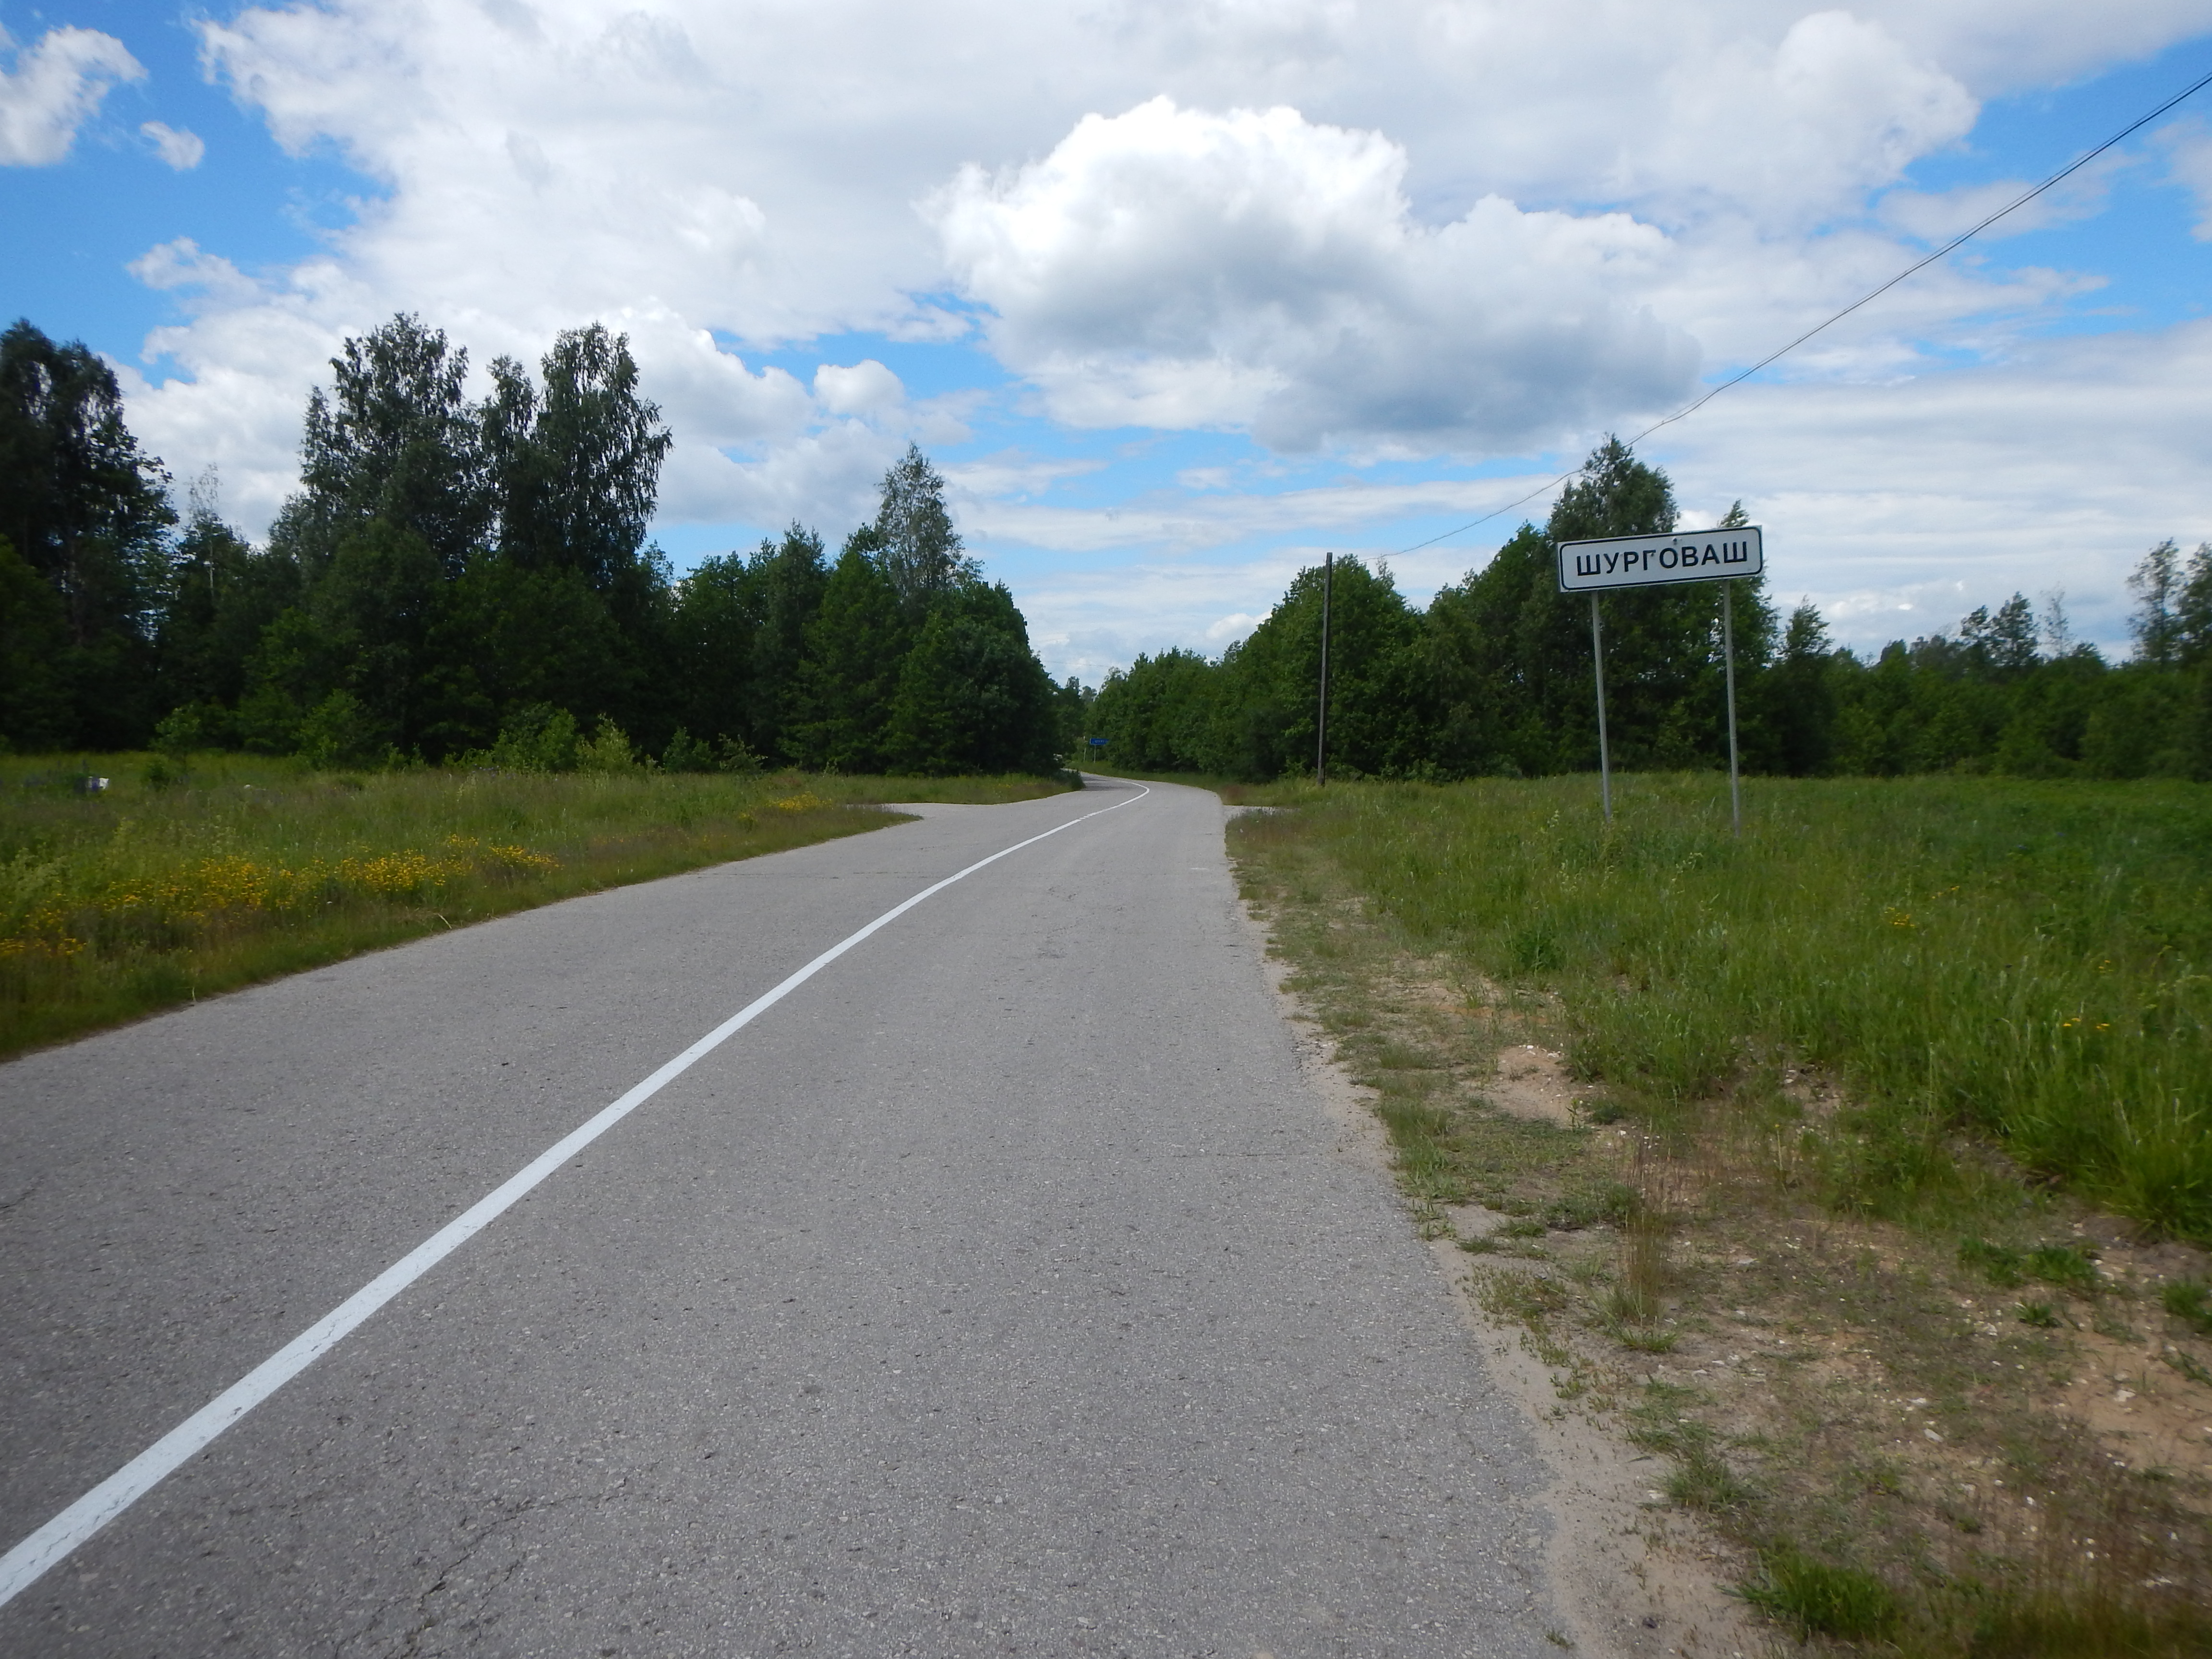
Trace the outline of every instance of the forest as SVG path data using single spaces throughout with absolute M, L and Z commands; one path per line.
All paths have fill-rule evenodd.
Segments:
M 129 432 L 114 373 L 82 343 L 58 344 L 25 319 L 0 334 L 0 743 L 19 752 L 233 750 L 348 767 L 469 762 L 559 771 L 616 750 L 672 771 L 746 771 L 763 765 L 923 775 L 1055 771 L 1082 721 L 1082 694 L 1048 678 L 1010 594 L 964 552 L 934 466 L 914 447 L 884 479 L 879 512 L 835 550 L 799 525 L 750 553 L 709 557 L 679 578 L 647 536 L 670 437 L 623 337 L 597 325 L 562 333 L 534 374 L 512 358 L 490 364 L 489 396 L 470 400 L 467 350 L 404 314 L 345 344 L 304 411 L 300 486 L 258 547 L 222 520 L 212 477 L 184 492 Z
M 1731 582 L 1742 763 L 1749 772 L 1803 776 L 1985 772 L 2037 777 L 2212 776 L 2212 547 L 2184 557 L 2170 541 L 2147 553 L 2133 572 L 2135 654 L 2118 665 L 2070 637 L 2059 598 L 2038 610 L 2023 594 L 1969 612 L 1954 629 L 1887 647 L 1872 662 L 1833 645 L 1817 609 L 1802 605 L 1783 618 L 1757 578 Z M 1540 775 L 1596 769 L 1598 749 L 1588 601 L 1557 591 L 1555 548 L 1559 541 L 1674 531 L 1677 511 L 1666 473 L 1608 440 L 1560 496 L 1542 528 L 1525 523 L 1490 562 L 1418 609 L 1398 593 L 1387 567 L 1340 559 L 1333 571 L 1329 654 L 1329 775 L 1421 780 Z M 1323 570 L 1305 568 L 1266 621 L 1216 659 L 1179 649 L 1141 657 L 1100 688 L 1088 723 L 1114 766 L 1263 781 L 1313 771 Z M 1609 744 L 1616 768 L 1668 772 L 1726 765 L 1723 583 L 1608 592 L 1603 600 Z
M 82 343 L 58 344 L 26 320 L 0 334 L 0 743 L 19 752 L 230 750 L 345 767 L 462 763 L 562 771 L 614 752 L 678 772 L 790 767 L 854 774 L 1051 773 L 1079 750 L 1111 767 L 1265 781 L 1313 769 L 1323 576 L 1308 568 L 1253 634 L 1214 659 L 1178 649 L 1139 657 L 1097 691 L 1050 680 L 1012 595 L 963 550 L 934 465 L 915 447 L 884 477 L 878 511 L 835 550 L 804 526 L 677 575 L 647 536 L 670 437 L 623 337 L 597 325 L 562 333 L 535 373 L 504 356 L 489 365 L 489 394 L 470 399 L 468 351 L 405 314 L 345 343 L 304 411 L 299 487 L 258 546 L 222 521 L 212 477 L 183 491 L 129 432 L 114 373 Z M 2012 598 L 1869 659 L 1835 646 L 1809 604 L 1781 616 L 1759 579 L 1730 583 L 1745 769 L 1790 776 L 1984 772 L 2038 777 L 2212 776 L 2212 547 L 2185 556 L 2167 541 L 2135 568 L 2134 654 L 2117 665 L 2069 635 L 2060 599 Z M 1587 606 L 1555 588 L 1558 541 L 1673 530 L 1678 513 L 1668 476 L 1608 439 L 1559 497 L 1542 527 L 1525 523 L 1489 562 L 1417 609 L 1397 591 L 1386 563 L 1337 561 L 1332 583 L 1329 732 L 1332 775 L 1432 780 L 1554 775 L 1597 764 Z M 1611 751 L 1621 769 L 1685 770 L 1726 764 L 1721 583 L 1612 592 L 1604 600 Z

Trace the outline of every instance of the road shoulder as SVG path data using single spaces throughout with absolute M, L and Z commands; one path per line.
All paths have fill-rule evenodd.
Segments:
M 1552 1477 L 1544 1501 L 1553 1523 L 1545 1558 L 1553 1606 L 1570 1624 L 1575 1650 L 1598 1659 L 1657 1659 L 1658 1656 L 1741 1656 L 1774 1650 L 1774 1634 L 1759 1627 L 1725 1585 L 1747 1565 L 1691 1517 L 1669 1513 L 1655 1488 L 1664 1467 L 1598 1421 L 1586 1389 L 1561 1383 L 1559 1353 L 1545 1356 L 1525 1324 L 1485 1310 L 1477 1276 L 1449 1224 L 1440 1230 L 1407 1201 L 1407 1224 L 1424 1235 L 1456 1313 L 1479 1348 L 1484 1377 L 1523 1418 Z M 1280 946 L 1265 906 L 1248 897 L 1242 908 L 1281 1016 L 1290 1029 L 1303 1075 L 1336 1129 L 1338 1153 L 1395 1185 L 1395 1157 L 1389 1135 L 1376 1112 L 1379 1092 L 1356 1081 L 1311 1003 L 1298 991 L 1297 968 Z M 1231 806 L 1224 818 L 1251 811 Z

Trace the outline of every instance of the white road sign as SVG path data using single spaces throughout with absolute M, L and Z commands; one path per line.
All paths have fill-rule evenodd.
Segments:
M 1558 546 L 1559 589 L 1566 592 L 1755 576 L 1763 572 L 1763 547 L 1759 526 L 1746 526 L 1677 534 L 1564 542 Z

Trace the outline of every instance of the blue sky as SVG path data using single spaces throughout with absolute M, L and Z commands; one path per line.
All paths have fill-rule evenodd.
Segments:
M 963 533 L 1022 603 L 1049 665 L 1092 680 L 1139 651 L 1230 643 L 1324 550 L 1384 558 L 1417 599 L 1482 562 L 1522 515 L 1407 553 L 1566 469 L 1607 431 L 1635 432 L 1863 292 L 2212 67 L 2212 4 L 1897 4 L 1837 11 L 1758 3 L 1380 4 L 1358 0 L 1122 0 L 1079 11 L 949 3 L 926 16 L 865 0 L 811 7 L 355 3 L 206 10 L 88 0 L 1 9 L 0 203 L 18 234 L 0 240 L 0 308 L 106 353 L 125 377 L 134 427 L 183 480 L 218 468 L 226 513 L 257 534 L 289 487 L 301 404 L 343 336 L 412 309 L 484 360 L 541 353 L 557 329 L 598 319 L 626 331 L 677 434 L 656 534 L 679 565 L 801 520 L 835 539 L 865 516 L 882 470 L 911 439 L 946 471 Z M 2212 94 L 2203 94 L 2025 213 L 1647 446 L 1696 519 L 1741 498 L 1765 529 L 1777 597 L 1812 599 L 1855 647 L 1943 627 L 1972 605 L 2060 592 L 2078 635 L 2124 652 L 2127 570 L 2153 541 L 2212 538 L 2203 388 L 2212 364 Z

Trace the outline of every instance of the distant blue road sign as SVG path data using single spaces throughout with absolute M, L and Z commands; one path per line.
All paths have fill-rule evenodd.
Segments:
M 1102 748 L 1108 745 L 1108 739 L 1102 737 L 1093 737 L 1087 739 L 1089 745 L 1095 748 Z

